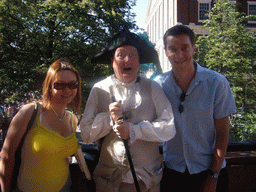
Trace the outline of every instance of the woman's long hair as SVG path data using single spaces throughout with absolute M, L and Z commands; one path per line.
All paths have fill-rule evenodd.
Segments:
M 77 93 L 73 100 L 67 106 L 69 109 L 74 110 L 75 110 L 78 115 L 81 115 L 81 107 L 80 109 L 81 101 L 81 78 L 79 73 L 70 63 L 67 59 L 62 58 L 58 60 L 57 60 L 53 63 L 51 65 L 48 70 L 46 77 L 43 84 L 43 96 L 42 103 L 43 107 L 49 110 L 50 109 L 51 109 L 52 88 L 53 80 L 55 79 L 57 72 L 64 70 L 69 70 L 73 72 L 76 75 L 79 85 L 77 89 Z

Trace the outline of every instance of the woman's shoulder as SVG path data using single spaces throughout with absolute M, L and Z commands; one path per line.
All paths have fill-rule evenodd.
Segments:
M 24 105 L 23 105 L 19 111 L 16 115 L 16 118 L 21 118 L 28 119 L 30 118 L 32 114 L 35 109 L 35 103 L 29 103 Z
M 77 126 L 78 123 L 78 118 L 72 111 L 68 110 L 66 110 L 70 116 L 71 121 L 74 121 Z
M 15 136 L 13 136 L 16 140 L 18 137 L 18 140 L 21 139 L 22 135 L 23 135 L 30 120 L 32 116 L 33 112 L 35 108 L 35 105 L 32 103 L 28 103 L 30 104 L 26 104 L 23 106 L 21 108 L 18 112 L 12 119 L 10 125 L 8 129 L 13 130 L 9 132 Z
M 36 103 L 34 101 L 33 103 L 29 103 L 22 106 L 21 110 L 33 111 L 33 110 L 35 107 Z M 38 103 L 37 104 L 38 106 Z

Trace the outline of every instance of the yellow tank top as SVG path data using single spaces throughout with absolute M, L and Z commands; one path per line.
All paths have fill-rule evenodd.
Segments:
M 29 131 L 28 135 L 26 136 L 22 150 L 21 159 L 22 159 L 18 179 L 18 188 L 22 191 L 26 192 L 37 191 L 56 192 L 61 190 L 68 178 L 69 172 L 69 165 L 66 158 L 74 154 L 78 147 L 78 143 L 74 131 L 69 137 L 64 137 L 60 135 L 55 132 L 48 129 L 42 125 L 39 119 L 39 116 L 36 116 L 37 126 Z M 75 130 L 74 115 L 72 113 L 72 129 Z

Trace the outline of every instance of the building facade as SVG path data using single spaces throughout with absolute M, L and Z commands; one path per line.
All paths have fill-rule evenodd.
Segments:
M 154 43 L 158 52 L 161 65 L 163 72 L 170 71 L 171 67 L 165 55 L 163 41 L 163 36 L 166 30 L 173 26 L 177 24 L 183 24 L 188 26 L 193 29 L 196 34 L 202 35 L 207 34 L 207 29 L 202 28 L 203 22 L 208 18 L 206 14 L 214 5 L 214 0 L 149 0 L 149 4 L 148 9 L 146 20 L 146 31 L 148 34 L 150 41 Z M 230 0 L 231 3 L 237 4 L 238 10 L 247 14 L 248 15 L 256 15 L 256 0 Z M 256 27 L 256 20 L 250 20 L 247 24 L 251 30 L 255 31 Z

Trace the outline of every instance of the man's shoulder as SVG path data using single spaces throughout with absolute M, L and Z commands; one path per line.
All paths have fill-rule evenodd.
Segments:
M 141 85 L 148 88 L 150 85 L 151 89 L 153 86 L 153 89 L 157 89 L 161 88 L 158 82 L 155 81 L 155 79 L 153 80 L 154 79 L 150 79 L 143 77 L 140 76 L 139 78 L 140 78 Z
M 161 85 L 166 82 L 168 78 L 170 78 L 171 71 L 169 71 L 164 73 L 163 73 L 157 76 L 154 80 L 155 81 L 159 84 Z
M 172 71 L 168 71 L 166 72 L 165 72 L 161 74 L 159 74 L 156 78 L 156 79 L 159 78 L 165 78 L 169 76 L 171 72 Z
M 220 82 L 227 81 L 226 77 L 220 73 L 212 69 L 207 68 L 199 65 L 200 67 L 199 71 L 197 72 L 199 72 L 199 76 L 204 77 L 206 79 L 208 80 L 206 81 Z
M 94 84 L 94 87 L 103 88 L 101 87 L 106 87 L 108 85 L 112 85 L 113 83 L 111 75 L 107 77 L 106 78 L 99 81 Z

